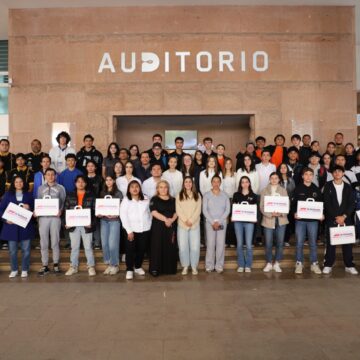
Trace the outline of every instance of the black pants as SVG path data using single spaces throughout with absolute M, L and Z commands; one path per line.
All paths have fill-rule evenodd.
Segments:
M 132 241 L 126 240 L 126 263 L 127 271 L 134 271 L 134 265 L 136 269 L 141 268 L 143 262 L 145 250 L 146 250 L 150 232 L 147 231 L 142 233 L 134 233 L 134 238 Z
M 330 233 L 329 228 L 330 227 L 326 226 L 326 244 L 325 261 L 324 266 L 327 267 L 331 267 L 334 265 L 336 258 L 336 246 L 332 246 L 330 243 Z M 352 250 L 353 244 L 344 244 L 346 245 L 342 245 L 342 248 L 343 260 L 346 267 L 354 267 Z

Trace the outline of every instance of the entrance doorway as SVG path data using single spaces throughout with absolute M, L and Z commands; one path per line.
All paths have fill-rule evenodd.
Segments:
M 114 116 L 116 127 L 116 140 L 121 147 L 128 147 L 132 144 L 137 144 L 141 151 L 149 149 L 152 144 L 152 135 L 159 132 L 163 137 L 163 145 L 165 148 L 165 130 L 193 130 L 197 135 L 197 144 L 201 143 L 204 137 L 210 136 L 213 140 L 215 146 L 221 143 L 225 145 L 226 149 L 226 155 L 234 159 L 239 150 L 244 150 L 245 144 L 250 138 L 250 118 L 252 115 L 242 115 L 176 115 L 126 116 Z

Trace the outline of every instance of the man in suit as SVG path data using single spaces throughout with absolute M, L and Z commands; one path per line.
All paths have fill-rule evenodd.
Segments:
M 353 225 L 354 221 L 355 203 L 355 198 L 353 190 L 350 185 L 343 181 L 343 176 L 345 172 L 345 168 L 339 165 L 335 165 L 332 170 L 333 180 L 325 184 L 323 193 L 324 201 L 324 207 L 326 226 L 326 247 L 325 260 L 323 272 L 325 274 L 330 274 L 336 258 L 336 246 L 330 244 L 330 228 L 345 225 Z M 352 244 L 344 244 L 342 247 L 343 258 L 345 266 L 345 271 L 353 275 L 357 275 L 358 273 L 353 262 Z

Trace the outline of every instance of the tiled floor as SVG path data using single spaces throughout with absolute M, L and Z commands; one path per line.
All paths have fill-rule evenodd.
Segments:
M 136 279 L 132 282 L 126 282 L 123 275 L 111 278 L 100 275 L 90 280 L 84 273 L 70 279 L 51 275 L 43 279 L 33 275 L 25 280 L 18 278 L 10 281 L 3 272 L 0 276 L 0 359 L 35 359 L 39 360 L 72 359 L 123 359 L 128 360 L 191 359 L 218 360 L 247 359 L 337 359 L 360 359 L 360 278 L 344 274 L 343 269 L 339 268 L 329 277 L 311 275 L 295 276 L 290 269 L 281 274 L 263 274 L 260 270 L 249 274 L 238 274 L 231 270 L 222 275 L 201 273 L 197 276 L 182 276 Z

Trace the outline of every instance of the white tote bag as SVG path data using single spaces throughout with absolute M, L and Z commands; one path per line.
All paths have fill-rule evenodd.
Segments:
M 83 210 L 81 206 L 75 206 L 75 208 L 74 209 L 66 210 L 66 226 L 70 227 L 85 226 L 90 226 L 91 224 L 91 210 L 89 209 L 84 209 Z
M 323 202 L 316 202 L 313 198 L 309 198 L 305 201 L 298 201 L 297 208 L 297 214 L 300 219 L 306 219 L 321 220 L 323 215 Z
M 46 216 L 57 216 L 59 212 L 59 199 L 52 199 L 50 195 L 46 195 L 41 199 L 35 199 L 35 202 L 34 211 L 37 217 Z
M 18 205 L 14 203 L 10 202 L 7 207 L 4 213 L 3 214 L 2 218 L 6 220 L 23 228 L 26 228 L 31 219 L 31 218 L 33 214 L 32 212 L 24 208 L 22 202 Z
M 248 204 L 250 203 L 244 201 L 239 204 L 233 204 L 232 211 L 232 221 L 253 222 L 255 223 L 257 220 L 257 205 L 255 204 Z
M 112 198 L 110 195 L 106 195 L 104 198 L 100 198 L 96 199 L 95 208 L 95 215 L 98 216 L 98 215 L 103 216 L 119 216 L 120 212 L 120 199 L 116 198 Z
M 339 245 L 350 244 L 355 243 L 356 238 L 355 233 L 355 227 L 353 226 L 342 226 L 338 225 L 337 227 L 330 227 L 330 244 L 333 245 Z
M 264 196 L 264 211 L 270 213 L 276 212 L 277 213 L 288 214 L 289 212 L 289 197 L 287 196 L 280 196 L 278 193 L 277 195 L 271 196 L 268 195 Z

